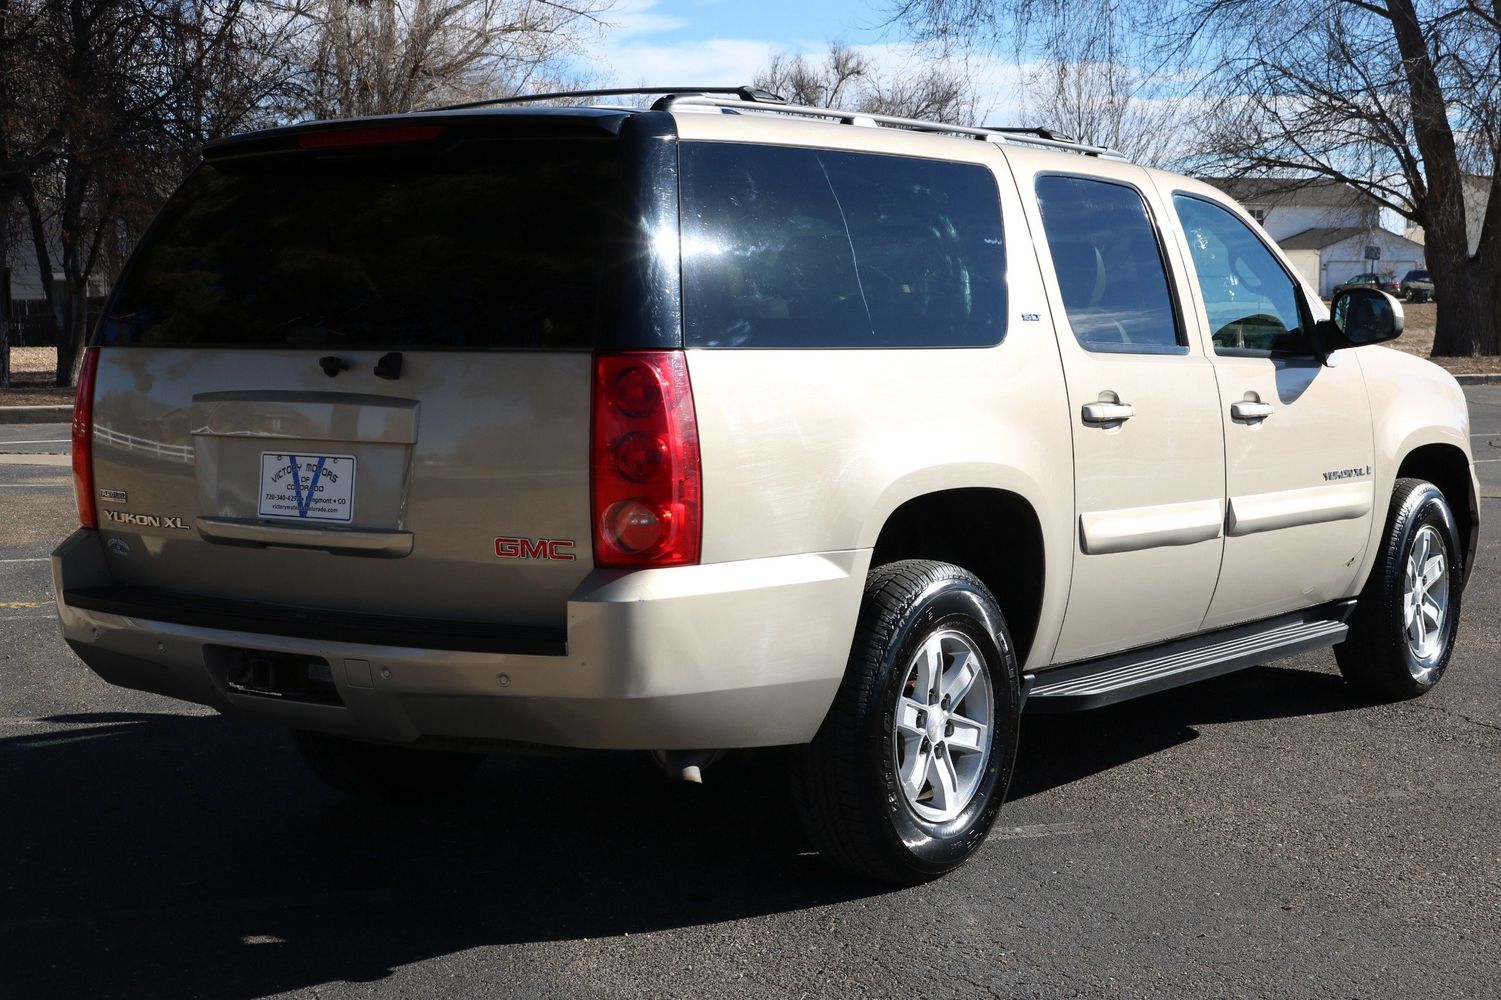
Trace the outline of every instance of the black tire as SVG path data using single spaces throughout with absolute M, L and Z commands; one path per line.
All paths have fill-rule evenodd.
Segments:
M 1011 780 L 1016 755 L 1020 702 L 1018 665 L 1004 619 L 991 593 L 973 574 L 955 565 L 911 559 L 878 567 L 868 575 L 848 665 L 834 702 L 813 742 L 793 755 L 792 772 L 799 814 L 808 835 L 828 863 L 853 874 L 886 882 L 913 884 L 934 878 L 959 866 L 979 848 L 993 822 Z M 967 801 L 955 794 L 956 815 L 944 821 L 925 820 L 900 783 L 899 756 L 917 745 L 912 734 L 899 740 L 896 728 L 898 706 L 910 702 L 909 672 L 916 668 L 916 655 L 930 638 L 959 644 L 977 652 L 987 673 L 990 711 L 988 731 L 988 753 L 970 768 L 967 782 L 978 782 Z M 945 712 L 971 711 L 968 694 L 954 703 L 944 702 Z M 921 742 L 934 753 L 948 755 L 939 731 L 936 743 Z
M 1437 684 L 1450 663 L 1459 619 L 1464 572 L 1463 553 L 1454 519 L 1445 496 L 1435 485 L 1418 479 L 1399 479 L 1395 484 L 1381 549 L 1351 620 L 1349 638 L 1334 647 L 1338 666 L 1348 682 L 1366 693 L 1386 698 L 1405 699 L 1421 695 Z M 1433 650 L 1420 656 L 1405 620 L 1408 562 L 1415 544 L 1425 541 L 1442 545 L 1447 605 L 1436 630 Z
M 484 762 L 484 755 L 458 752 L 429 750 L 357 741 L 317 732 L 294 730 L 292 734 L 294 744 L 305 762 L 322 781 L 342 793 L 363 799 L 412 801 L 440 796 L 455 791 L 469 780 Z

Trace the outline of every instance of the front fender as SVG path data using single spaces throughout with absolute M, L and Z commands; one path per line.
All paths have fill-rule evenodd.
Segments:
M 1383 347 L 1366 347 L 1347 352 L 1359 360 L 1369 395 L 1373 425 L 1375 496 L 1389 499 L 1403 461 L 1419 449 L 1433 445 L 1451 447 L 1462 454 L 1468 470 L 1468 505 L 1471 516 L 1466 567 L 1473 566 L 1479 523 L 1479 493 L 1470 445 L 1470 425 L 1467 404 L 1462 388 L 1446 370 L 1426 360 Z M 1366 581 L 1378 555 L 1386 520 L 1383 506 L 1381 515 L 1373 519 L 1371 535 L 1358 579 Z

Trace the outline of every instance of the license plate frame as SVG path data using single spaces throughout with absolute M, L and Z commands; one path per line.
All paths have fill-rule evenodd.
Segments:
M 295 452 L 288 450 L 279 452 L 267 451 L 260 452 L 260 477 L 258 495 L 258 517 L 347 524 L 353 520 L 356 461 L 354 455 Z

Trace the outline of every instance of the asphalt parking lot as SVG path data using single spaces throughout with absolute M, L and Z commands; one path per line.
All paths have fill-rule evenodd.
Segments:
M 1350 695 L 1326 651 L 1083 716 L 1027 717 L 1010 802 L 980 856 L 944 881 L 896 892 L 829 875 L 799 840 L 773 752 L 730 761 L 710 771 L 703 788 L 669 785 L 638 755 L 496 757 L 463 796 L 436 804 L 385 808 L 342 801 L 308 776 L 283 735 L 102 683 L 71 655 L 57 633 L 46 554 L 74 525 L 64 425 L 0 426 L 0 938 L 0 993 L 7 997 L 610 997 L 1496 997 L 1501 941 L 1501 386 L 1468 388 L 1486 521 L 1478 566 L 1466 594 L 1459 650 L 1441 687 L 1417 702 L 1373 705 Z

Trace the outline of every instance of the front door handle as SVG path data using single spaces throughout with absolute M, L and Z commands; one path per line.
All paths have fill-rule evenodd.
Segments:
M 1274 414 L 1274 408 L 1269 404 L 1256 401 L 1239 401 L 1232 404 L 1231 411 L 1232 418 L 1238 420 L 1257 420 L 1264 419 Z
M 1102 401 L 1085 404 L 1082 411 L 1083 420 L 1088 423 L 1097 424 L 1119 423 L 1133 417 L 1135 413 L 1134 407 L 1128 404 Z

